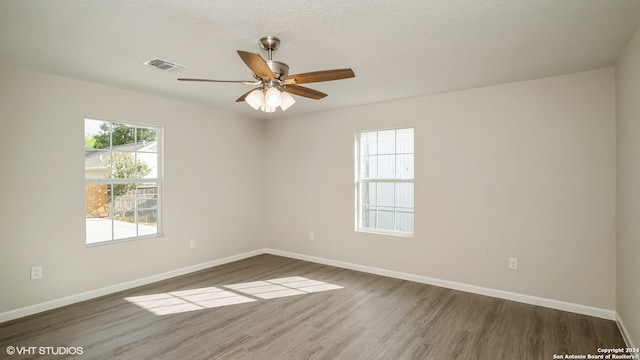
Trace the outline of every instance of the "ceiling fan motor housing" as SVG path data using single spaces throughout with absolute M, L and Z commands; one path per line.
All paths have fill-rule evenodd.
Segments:
M 266 60 L 265 62 L 266 62 L 268 66 L 274 74 L 275 78 L 280 79 L 284 78 L 284 77 L 288 76 L 289 70 L 289 66 L 286 64 L 282 62 L 270 60 Z

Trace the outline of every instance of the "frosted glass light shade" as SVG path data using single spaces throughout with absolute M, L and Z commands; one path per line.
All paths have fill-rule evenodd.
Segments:
M 265 104 L 264 104 L 259 108 L 264 112 L 269 113 L 274 112 L 276 111 L 276 107 L 271 107 Z
M 262 106 L 263 106 L 265 100 L 264 97 L 263 91 L 260 89 L 255 89 L 245 97 L 245 102 L 251 106 L 252 108 L 256 109 L 256 110 Z
M 276 108 L 277 107 L 281 105 L 282 101 L 282 95 L 280 91 L 276 88 L 275 87 L 271 87 L 266 91 L 265 96 L 265 102 L 268 107 Z
M 285 111 L 291 106 L 295 103 L 295 99 L 288 93 L 286 92 L 282 92 L 281 95 L 282 100 L 280 106 L 283 112 L 284 111 Z

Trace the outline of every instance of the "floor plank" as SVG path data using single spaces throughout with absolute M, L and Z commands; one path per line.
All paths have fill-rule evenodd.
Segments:
M 615 322 L 597 318 L 323 265 L 271 255 L 261 255 L 251 258 L 0 324 L 0 359 L 4 359 L 7 346 L 22 347 L 82 347 L 82 356 L 13 355 L 10 359 L 74 358 L 93 359 L 431 359 L 552 359 L 554 354 L 597 354 L 597 348 L 625 347 Z M 342 287 L 321 292 L 319 287 L 297 287 L 308 283 L 292 281 L 282 284 L 255 284 L 236 286 L 231 290 L 228 285 L 291 277 L 300 277 Z M 274 298 L 269 297 L 304 290 L 317 292 Z M 216 306 L 228 302 L 243 302 L 232 305 Z M 151 311 L 166 313 L 158 316 Z M 192 308 L 184 312 L 169 312 Z

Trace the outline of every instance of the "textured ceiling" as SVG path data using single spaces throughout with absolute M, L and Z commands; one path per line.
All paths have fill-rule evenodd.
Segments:
M 640 0 L 453 0 L 355 1 L 335 0 L 313 1 L 286 0 L 272 1 L 190 0 L 0 0 L 0 60 L 28 68 L 169 97 L 243 115 L 264 118 L 296 115 L 323 110 L 570 73 L 613 65 L 640 24 Z M 354 68 L 356 78 L 307 85 L 330 95 L 319 101 L 296 97 L 297 103 L 286 112 L 264 114 L 234 100 L 250 88 L 240 84 L 177 82 L 176 77 L 191 77 L 238 80 L 252 79 L 250 73 L 235 51 L 239 49 L 266 55 L 258 46 L 257 39 L 272 34 L 283 40 L 273 59 L 289 64 L 291 74 L 319 70 L 348 67 Z M 141 63 L 156 57 L 186 65 L 187 69 L 173 74 L 158 71 Z

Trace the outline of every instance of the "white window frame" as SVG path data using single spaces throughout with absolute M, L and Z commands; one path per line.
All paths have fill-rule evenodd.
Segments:
M 397 209 L 412 209 L 414 216 L 413 231 L 409 232 L 383 229 L 378 228 L 379 223 L 376 219 L 376 228 L 363 227 L 363 207 L 362 190 L 364 184 L 373 183 L 382 183 L 395 184 L 404 183 L 408 183 L 415 184 L 415 128 L 408 127 L 390 129 L 368 130 L 358 131 L 355 136 L 355 200 L 356 204 L 355 225 L 356 232 L 362 232 L 384 234 L 397 236 L 412 237 L 415 232 L 415 186 L 414 184 L 413 202 L 414 207 L 406 207 L 396 206 L 396 198 L 394 194 L 393 204 L 394 214 L 394 224 L 396 224 L 396 219 Z M 410 154 L 414 156 L 412 166 L 414 174 L 413 178 L 371 178 L 363 179 L 361 165 L 361 135 L 367 133 L 390 131 L 406 130 L 408 129 L 413 130 L 414 150 L 410 153 L 401 153 L 397 152 L 397 142 L 393 153 L 384 155 L 405 155 Z M 378 197 L 376 193 L 376 202 Z
M 86 117 L 83 122 L 83 126 L 86 126 L 86 120 L 100 121 L 115 124 L 122 124 L 136 128 L 141 128 L 152 129 L 156 131 L 156 155 L 157 159 L 156 168 L 156 178 L 151 178 L 147 177 L 143 178 L 114 178 L 110 177 L 98 178 L 85 178 L 85 198 L 86 196 L 86 185 L 93 184 L 104 184 L 112 186 L 119 184 L 137 184 L 153 183 L 157 184 L 156 197 L 156 232 L 152 234 L 138 235 L 130 237 L 120 238 L 115 238 L 115 227 L 113 219 L 115 213 L 113 207 L 109 205 L 109 217 L 112 221 L 111 230 L 112 239 L 89 243 L 87 241 L 87 233 L 85 227 L 85 245 L 88 247 L 125 242 L 136 240 L 161 237 L 163 235 L 162 228 L 162 178 L 163 171 L 162 167 L 163 163 L 163 128 L 160 126 L 136 123 L 126 121 L 98 119 L 100 118 Z M 137 192 L 134 204 L 134 211 L 136 230 L 139 234 L 138 207 Z M 112 143 L 108 149 L 110 158 L 114 152 Z M 137 157 L 138 153 L 136 150 L 133 163 L 137 163 Z M 110 132 L 110 143 L 114 133 Z

